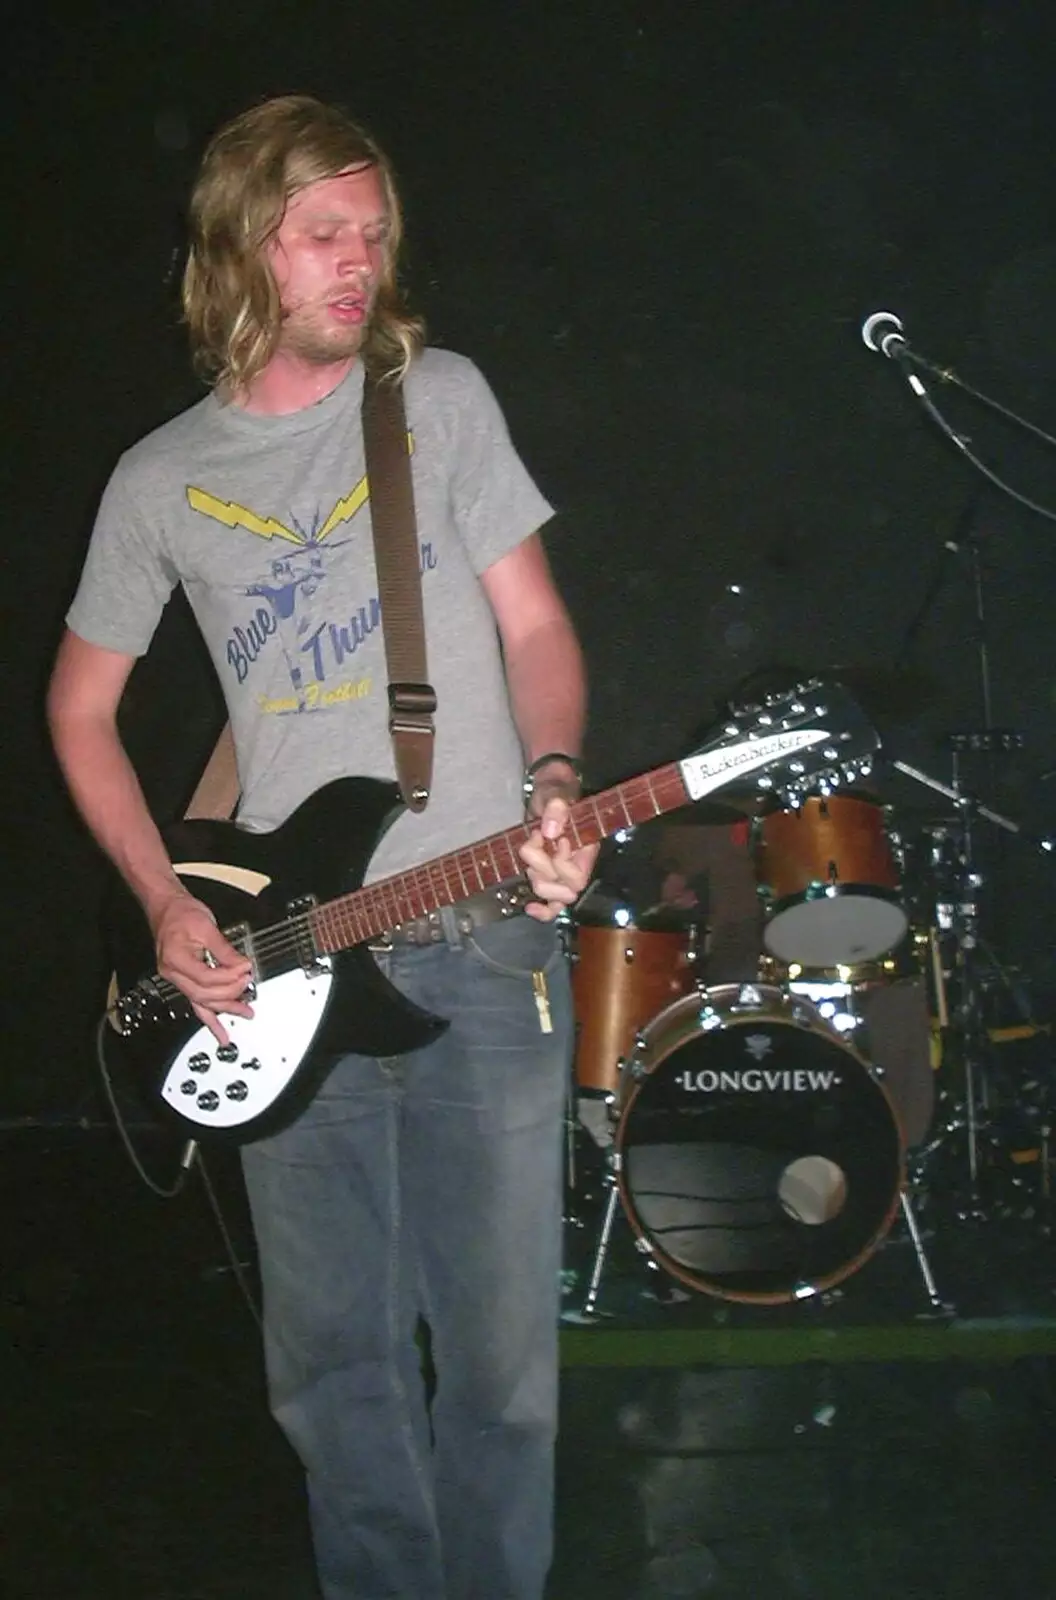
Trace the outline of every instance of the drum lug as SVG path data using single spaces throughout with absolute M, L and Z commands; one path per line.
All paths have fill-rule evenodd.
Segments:
M 698 989 L 699 999 L 698 1022 L 701 1031 L 705 1033 L 713 1031 L 723 1026 L 723 1016 L 713 1003 L 707 991 L 702 989 Z
M 645 1041 L 642 1034 L 637 1034 L 633 1052 L 628 1058 L 621 1058 L 619 1064 L 621 1075 L 625 1073 L 636 1082 L 640 1081 L 646 1074 L 647 1070 L 642 1054 L 644 1049 Z

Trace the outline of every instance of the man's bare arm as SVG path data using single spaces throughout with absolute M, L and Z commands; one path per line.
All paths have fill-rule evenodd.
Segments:
M 494 611 L 503 647 L 511 706 L 528 765 L 551 751 L 579 757 L 585 722 L 587 695 L 583 658 L 571 620 L 554 584 L 540 539 L 534 534 L 483 573 L 482 582 Z M 596 845 L 575 851 L 565 832 L 569 801 L 578 795 L 578 778 L 573 770 L 558 761 L 539 771 L 533 796 L 533 808 L 541 826 L 521 852 L 539 902 L 526 908 L 539 919 L 551 919 L 576 900 L 586 887 L 597 853 Z
M 241 999 L 249 977 L 249 962 L 221 936 L 208 909 L 188 892 L 175 872 L 118 732 L 115 716 L 135 658 L 96 646 L 67 630 L 59 650 L 47 697 L 48 719 L 55 750 L 75 804 L 95 838 L 140 901 L 155 938 L 160 972 L 188 995 L 202 1020 L 221 1036 L 223 1029 L 215 1022 L 218 1009 L 249 1016 L 249 1009 Z M 210 967 L 202 956 L 207 949 L 217 964 Z
M 556 589 L 539 536 L 532 535 L 485 572 L 482 581 L 498 623 L 504 653 L 507 681 L 514 718 L 529 764 L 548 751 L 562 751 L 579 756 L 585 724 L 587 693 L 583 658 L 568 612 Z

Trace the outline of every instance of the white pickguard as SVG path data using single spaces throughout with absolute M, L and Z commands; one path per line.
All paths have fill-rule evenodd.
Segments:
M 226 863 L 202 862 L 176 862 L 175 871 L 182 876 L 200 877 L 232 887 L 248 895 L 257 896 L 273 881 L 267 875 L 253 870 Z
M 253 1003 L 254 1017 L 224 1016 L 223 1020 L 236 1054 L 234 1060 L 224 1060 L 215 1037 L 203 1026 L 194 1033 L 174 1059 L 161 1085 L 160 1095 L 181 1117 L 205 1128 L 232 1129 L 256 1119 L 270 1108 L 298 1069 L 315 1036 L 327 1004 L 333 979 L 329 969 L 308 974 L 298 967 L 259 984 Z

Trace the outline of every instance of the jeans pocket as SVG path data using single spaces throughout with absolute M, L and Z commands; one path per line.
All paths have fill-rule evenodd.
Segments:
M 565 961 L 565 954 L 560 934 L 553 923 L 543 923 L 526 915 L 511 920 L 497 922 L 475 929 L 466 941 L 467 954 L 487 970 L 513 978 L 528 978 L 535 973 L 551 974 Z

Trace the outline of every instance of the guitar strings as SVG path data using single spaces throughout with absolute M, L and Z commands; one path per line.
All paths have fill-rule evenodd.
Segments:
M 260 969 L 292 958 L 325 955 L 366 942 L 392 928 L 427 914 L 427 905 L 449 906 L 518 875 L 514 846 L 530 838 L 531 825 L 523 824 L 445 857 L 457 871 L 457 884 L 448 868 L 434 862 L 415 867 L 287 917 L 250 934 L 248 940 L 234 928 L 220 931 Z M 676 763 L 576 803 L 569 823 L 575 847 L 659 815 L 685 797 L 685 789 Z M 148 981 L 158 997 L 167 1002 L 184 996 L 178 986 L 156 973 Z M 327 926 L 348 942 L 329 948 L 326 938 Z M 657 791 L 668 788 L 672 779 L 677 787 L 674 800 L 659 797 Z M 507 857 L 511 871 L 505 874 L 496 857 Z M 639 816 L 634 814 L 644 801 L 646 806 Z M 591 823 L 589 835 L 582 830 Z
M 505 880 L 495 861 L 495 847 L 505 849 L 514 868 L 518 865 L 510 847 L 513 840 L 526 841 L 533 824 L 523 824 L 451 855 L 459 874 L 461 894 L 452 887 L 445 868 L 438 862 L 428 863 L 298 913 L 250 935 L 248 951 L 235 926 L 226 935 L 260 966 L 303 953 L 306 942 L 315 957 L 352 947 L 425 913 L 427 900 L 438 906 L 456 904 L 470 894 L 463 863 L 478 880 L 478 893 Z M 568 826 L 576 848 L 655 818 L 689 799 L 680 762 L 673 762 L 579 801 L 571 810 Z M 178 986 L 156 974 L 145 981 L 162 1000 L 178 999 L 189 1005 Z M 357 937 L 329 949 L 316 938 L 326 921 L 337 927 L 343 940 L 351 930 Z M 789 727 L 777 702 L 768 702 L 767 727 L 775 722 L 786 731 Z M 823 686 L 815 679 L 796 687 L 797 699 Z M 484 874 L 475 855 L 484 848 L 489 852 Z M 356 902 L 362 902 L 363 926 L 355 928 Z M 416 911 L 410 895 L 422 893 L 423 910 Z M 366 908 L 370 901 L 383 916 L 377 923 Z M 581 825 L 589 820 L 593 825 L 588 835 L 580 834 Z M 438 896 L 436 874 L 441 874 L 443 894 Z M 796 715 L 806 708 L 794 703 L 789 707 Z M 780 761 L 759 769 L 769 774 Z M 400 904 L 404 897 L 412 915 Z

